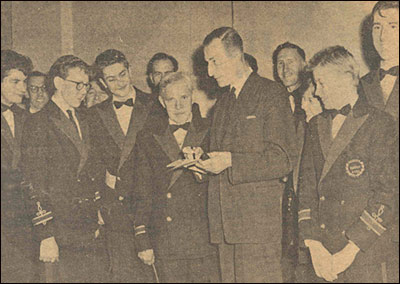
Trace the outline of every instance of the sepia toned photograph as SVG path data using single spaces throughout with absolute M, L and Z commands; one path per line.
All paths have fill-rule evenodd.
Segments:
M 1 283 L 399 283 L 399 1 L 1 1 Z

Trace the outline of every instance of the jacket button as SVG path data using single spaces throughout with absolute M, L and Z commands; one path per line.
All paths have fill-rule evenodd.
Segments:
M 321 229 L 325 229 L 326 228 L 325 224 L 321 224 L 320 227 Z
M 169 200 L 172 196 L 171 193 L 167 193 L 167 197 Z
M 172 220 L 172 218 L 168 216 L 167 219 L 166 217 L 167 222 L 171 222 Z
M 341 202 L 341 205 L 344 205 L 345 203 L 345 201 L 343 199 Z
M 119 196 L 118 200 L 119 198 L 119 201 L 123 201 L 124 199 L 124 197 L 123 196 Z
M 95 181 L 95 178 L 93 177 L 92 176 L 91 181 Z
M 321 196 L 320 199 L 321 201 L 325 201 L 325 196 Z
M 81 180 L 79 179 L 77 179 L 77 182 L 81 182 Z
M 286 176 L 282 178 L 282 180 L 285 184 L 288 180 L 288 177 Z
M 119 181 L 122 179 L 118 176 L 116 179 Z

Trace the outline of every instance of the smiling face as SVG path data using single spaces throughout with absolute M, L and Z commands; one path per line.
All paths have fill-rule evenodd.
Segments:
M 278 75 L 285 87 L 289 88 L 290 87 L 294 87 L 301 84 L 300 74 L 304 68 L 305 63 L 303 59 L 299 54 L 296 49 L 292 48 L 285 48 L 280 51 L 277 57 L 277 71 Z
M 22 102 L 23 97 L 27 94 L 26 79 L 26 75 L 21 71 L 17 69 L 12 69 L 8 71 L 8 75 L 2 79 L 1 86 L 1 102 L 7 105 L 18 104 Z
M 237 76 L 238 64 L 240 64 L 240 58 L 239 53 L 229 56 L 221 40 L 217 38 L 212 40 L 210 44 L 204 47 L 204 53 L 205 59 L 208 64 L 208 74 L 210 77 L 214 77 L 220 87 L 224 87 L 232 84 L 236 80 Z
M 43 108 L 47 103 L 49 101 L 49 97 L 46 90 L 45 89 L 45 77 L 43 76 L 34 76 L 29 78 L 28 83 L 28 91 L 30 99 L 30 106 L 37 110 L 39 110 Z
M 398 27 L 399 17 L 399 10 L 395 8 L 391 8 L 378 11 L 373 15 L 373 26 L 372 35 L 375 48 L 383 60 L 391 61 L 392 60 L 399 60 L 399 31 Z
M 127 97 L 130 93 L 132 89 L 129 69 L 125 67 L 123 63 L 115 63 L 104 68 L 103 69 L 103 73 L 104 79 L 109 89 L 114 96 L 121 98 Z
M 179 81 L 172 83 L 166 87 L 162 95 L 162 100 L 167 111 L 169 118 L 173 121 L 178 124 L 182 124 L 186 122 L 190 117 L 192 110 L 192 91 L 187 85 L 184 81 Z

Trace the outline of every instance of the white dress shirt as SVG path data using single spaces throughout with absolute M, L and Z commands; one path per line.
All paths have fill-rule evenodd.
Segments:
M 15 136 L 15 130 L 14 113 L 9 109 L 5 110 L 7 111 L 2 112 L 3 117 L 4 117 L 8 124 L 10 129 L 13 136 L 14 138 Z
M 133 109 L 133 107 L 125 105 L 123 105 L 118 109 L 116 108 L 114 104 L 113 103 L 113 107 L 117 117 L 117 119 L 124 134 L 126 137 L 126 135 L 128 131 L 132 113 Z M 126 100 L 132 98 L 133 102 L 133 104 L 135 103 L 136 93 L 134 87 L 133 90 L 130 96 L 126 98 Z
M 180 128 L 173 133 L 173 134 L 175 138 L 180 149 L 182 149 L 182 147 L 184 143 L 185 138 L 187 134 L 187 131 L 185 130 L 186 129 Z M 169 124 L 172 125 L 176 125 L 178 124 L 170 119 L 169 120 Z M 188 120 L 184 123 L 191 122 L 192 118 L 192 114 L 190 114 L 190 116 Z M 184 124 L 183 122 L 182 124 Z
M 68 114 L 66 110 L 70 110 L 77 126 L 79 137 L 80 135 L 80 139 L 82 139 L 82 135 L 79 121 L 76 116 L 75 109 L 66 103 L 64 99 L 59 95 L 56 93 L 51 99 L 62 111 L 67 118 L 70 119 Z
M 337 114 L 333 120 L 332 121 L 332 137 L 334 140 L 337 134 L 341 128 L 347 116 L 341 115 L 343 114 Z M 358 97 L 355 97 L 355 99 L 353 101 L 349 102 L 352 108 L 354 107 L 354 105 L 358 99 Z

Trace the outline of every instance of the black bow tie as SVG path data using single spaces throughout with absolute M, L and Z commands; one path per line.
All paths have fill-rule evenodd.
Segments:
M 180 125 L 170 124 L 169 126 L 172 132 L 173 133 L 179 129 L 180 128 L 184 129 L 184 130 L 188 131 L 190 124 L 190 122 L 186 122 L 186 123 Z
M 6 104 L 1 104 L 1 111 L 2 113 L 8 110 L 13 111 L 11 112 L 15 112 L 15 108 L 16 106 L 17 105 L 13 104 L 10 106 L 4 105 Z
M 133 107 L 133 99 L 131 98 L 129 99 L 124 102 L 114 101 L 114 104 L 117 109 L 121 108 L 124 104 L 125 105 Z
M 340 114 L 346 116 L 349 114 L 352 108 L 350 104 L 347 104 L 339 110 L 335 109 L 332 109 L 326 110 L 323 114 L 325 118 L 329 116 L 331 116 L 333 120 L 338 114 Z
M 380 80 L 384 80 L 382 79 L 388 74 L 394 76 L 396 76 L 396 78 L 399 74 L 399 66 L 395 66 L 389 69 L 390 70 L 379 69 L 379 76 Z

